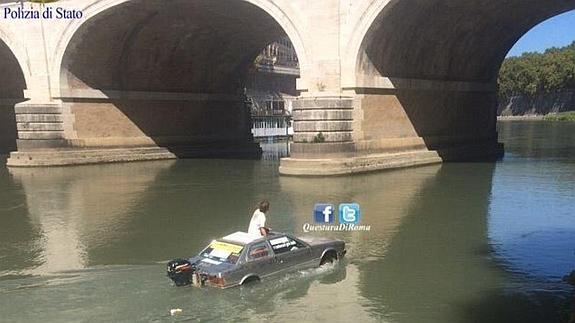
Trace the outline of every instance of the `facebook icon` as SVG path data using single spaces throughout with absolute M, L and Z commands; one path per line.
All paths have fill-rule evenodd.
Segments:
M 316 204 L 314 208 L 314 214 L 315 222 L 318 223 L 333 223 L 334 221 L 334 206 L 331 204 Z

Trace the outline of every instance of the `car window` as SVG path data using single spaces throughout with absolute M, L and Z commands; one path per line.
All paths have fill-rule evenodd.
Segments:
M 269 241 L 271 245 L 274 252 L 274 253 L 279 254 L 284 253 L 289 251 L 293 251 L 302 248 L 306 247 L 305 246 L 304 244 L 298 241 L 286 236 L 281 236 L 281 237 L 270 239 Z
M 248 260 L 254 260 L 270 256 L 270 251 L 265 241 L 255 244 L 249 248 L 248 255 Z

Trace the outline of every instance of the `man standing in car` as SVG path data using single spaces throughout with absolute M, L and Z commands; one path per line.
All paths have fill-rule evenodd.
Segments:
M 265 228 L 266 217 L 265 213 L 269 210 L 270 205 L 267 200 L 263 200 L 258 204 L 258 208 L 254 212 L 250 221 L 248 230 L 248 234 L 255 236 L 266 236 L 269 230 L 266 226 Z

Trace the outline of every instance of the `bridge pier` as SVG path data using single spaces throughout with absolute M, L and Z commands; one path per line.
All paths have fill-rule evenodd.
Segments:
M 83 94 L 76 92 L 62 97 L 60 101 L 41 103 L 28 101 L 15 105 L 18 134 L 18 151 L 12 152 L 6 163 L 11 167 L 57 166 L 197 157 L 240 158 L 258 158 L 262 150 L 252 137 L 248 110 L 240 96 L 215 97 L 211 95 L 185 94 L 178 93 L 108 92 L 107 97 L 100 93 L 96 98 L 92 89 Z
M 18 133 L 17 145 L 19 151 L 41 150 L 46 149 L 62 148 L 66 146 L 66 136 L 65 127 L 69 125 L 69 121 L 65 119 L 65 115 L 63 111 L 62 103 L 57 101 L 41 103 L 26 101 L 14 105 L 16 125 Z
M 302 98 L 294 103 L 294 142 L 291 148 L 291 156 L 281 160 L 280 173 L 284 175 L 301 176 L 318 176 L 341 175 L 454 161 L 489 161 L 501 158 L 504 148 L 497 140 L 495 115 L 490 110 L 495 93 L 446 90 L 401 90 L 396 88 L 384 90 L 355 89 L 356 96 Z

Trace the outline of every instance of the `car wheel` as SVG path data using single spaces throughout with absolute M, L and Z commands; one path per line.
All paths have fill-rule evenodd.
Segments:
M 250 285 L 260 282 L 260 278 L 256 276 L 251 276 L 246 279 L 245 279 L 241 285 L 243 286 Z
M 326 264 L 330 264 L 334 263 L 337 259 L 337 254 L 333 251 L 329 251 L 325 253 L 320 262 L 320 266 L 322 266 Z

